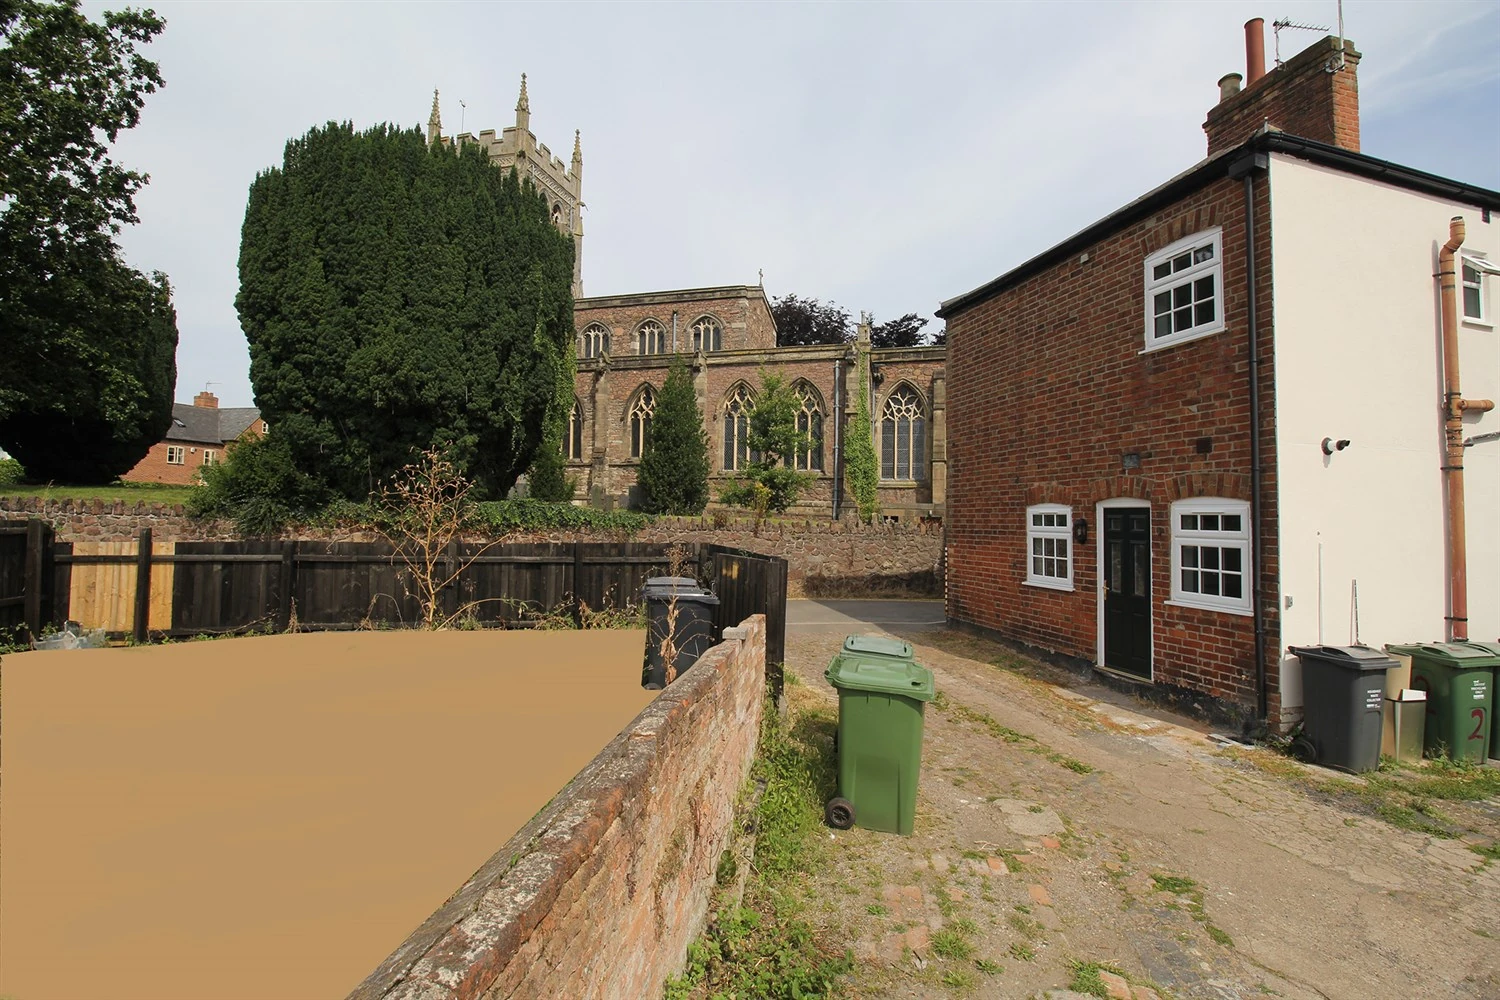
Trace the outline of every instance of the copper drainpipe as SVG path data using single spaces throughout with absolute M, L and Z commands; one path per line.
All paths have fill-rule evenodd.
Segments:
M 1446 482 L 1448 531 L 1449 591 L 1448 636 L 1451 642 L 1468 639 L 1466 543 L 1463 461 L 1463 413 L 1468 410 L 1484 412 L 1494 408 L 1492 400 L 1466 400 L 1461 395 L 1458 332 L 1456 255 L 1467 234 L 1463 217 L 1452 217 L 1449 238 L 1442 247 L 1439 258 L 1439 272 L 1443 345 L 1445 461 L 1442 468 Z
M 1245 84 L 1246 89 L 1252 86 L 1265 75 L 1264 40 L 1264 20 L 1257 17 L 1245 22 L 1246 63 L 1247 69 Z

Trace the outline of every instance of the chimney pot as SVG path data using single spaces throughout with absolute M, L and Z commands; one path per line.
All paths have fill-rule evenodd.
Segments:
M 208 408 L 217 408 L 218 402 L 216 395 L 208 391 L 203 391 L 194 396 L 194 406 Z
M 1264 19 L 1256 17 L 1245 22 L 1245 36 L 1247 72 L 1245 82 L 1247 88 L 1253 85 L 1265 75 L 1264 39 Z
M 1222 77 L 1218 82 L 1221 103 L 1240 92 L 1242 77 L 1240 73 L 1229 73 Z

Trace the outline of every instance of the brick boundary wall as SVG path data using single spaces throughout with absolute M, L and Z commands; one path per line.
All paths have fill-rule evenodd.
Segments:
M 756 752 L 764 697 L 765 618 L 757 615 L 745 620 L 654 700 L 549 803 L 349 995 L 349 1000 L 440 1000 L 568 997 L 572 1000 L 634 1000 L 661 995 L 665 979 L 682 968 L 687 947 L 703 929 L 722 852 L 731 847 L 735 804 Z
M 810 576 L 816 587 L 821 579 L 846 580 L 877 586 L 885 581 L 940 593 L 943 576 L 943 529 L 940 523 L 916 522 L 866 525 L 850 520 L 835 522 L 826 519 L 766 521 L 757 526 L 751 519 L 708 515 L 700 518 L 660 518 L 628 538 L 633 541 L 671 544 L 675 542 L 709 542 L 787 559 L 789 589 L 794 596 L 802 594 Z M 60 542 L 133 540 L 141 528 L 150 527 L 157 542 L 231 540 L 240 537 L 229 522 L 188 517 L 180 505 L 0 497 L 0 520 L 8 516 L 37 516 L 51 523 Z M 559 530 L 508 535 L 507 541 L 528 542 L 624 539 L 620 533 Z M 296 529 L 286 536 L 313 539 L 351 536 L 324 530 Z

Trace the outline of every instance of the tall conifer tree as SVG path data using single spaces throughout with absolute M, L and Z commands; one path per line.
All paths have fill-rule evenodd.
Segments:
M 643 494 L 642 507 L 647 513 L 701 515 L 709 499 L 707 441 L 689 370 L 679 358 L 673 364 L 657 398 L 649 435 L 643 450 L 637 480 Z

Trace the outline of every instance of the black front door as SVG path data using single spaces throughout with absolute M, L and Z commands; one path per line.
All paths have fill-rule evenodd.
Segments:
M 1150 622 L 1151 618 L 1150 508 L 1108 508 L 1104 512 L 1104 555 L 1101 575 L 1106 589 L 1104 601 L 1104 636 L 1105 666 L 1149 681 L 1151 674 Z

